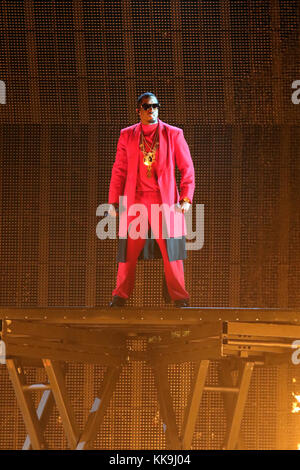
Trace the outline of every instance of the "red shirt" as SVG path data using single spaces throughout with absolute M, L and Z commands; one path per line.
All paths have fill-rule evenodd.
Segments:
M 155 161 L 151 167 L 151 177 L 147 177 L 147 171 L 148 167 L 144 165 L 143 161 L 144 155 L 140 148 L 139 150 L 139 160 L 137 178 L 137 182 L 136 191 L 160 191 L 160 189 L 157 180 L 156 166 L 159 154 L 159 148 L 157 148 L 155 157 Z M 152 145 L 153 140 L 155 132 L 159 123 L 146 125 L 142 124 L 142 130 L 144 134 L 147 145 L 146 150 L 148 150 Z

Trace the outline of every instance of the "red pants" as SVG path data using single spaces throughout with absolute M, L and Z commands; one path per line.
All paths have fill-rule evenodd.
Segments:
M 162 204 L 160 192 L 148 191 L 146 192 L 137 192 L 135 202 L 144 204 L 147 208 L 148 214 L 148 223 L 147 232 L 150 223 L 155 238 L 161 251 L 164 263 L 164 272 L 169 293 L 172 300 L 185 299 L 189 298 L 189 295 L 185 288 L 183 261 L 181 260 L 169 261 L 166 245 L 166 240 L 162 238 L 162 215 L 160 212 L 160 220 L 159 227 L 155 227 L 151 222 L 151 203 Z M 130 237 L 130 228 L 127 240 L 127 245 L 126 262 L 119 262 L 116 287 L 113 291 L 112 296 L 116 295 L 128 299 L 134 289 L 136 265 L 139 255 L 145 244 L 145 238 L 140 238 L 134 239 Z M 138 216 L 128 216 L 129 223 Z

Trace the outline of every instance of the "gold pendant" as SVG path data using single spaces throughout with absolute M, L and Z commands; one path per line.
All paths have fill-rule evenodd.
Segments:
M 145 154 L 144 159 L 144 163 L 146 166 L 150 166 L 152 164 L 153 160 L 153 152 L 149 152 Z

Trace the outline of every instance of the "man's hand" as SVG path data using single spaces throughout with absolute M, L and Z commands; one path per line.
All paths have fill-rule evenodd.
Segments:
M 191 205 L 189 202 L 183 200 L 175 206 L 175 210 L 178 212 L 182 213 L 186 213 L 189 209 Z
M 189 202 L 184 201 L 183 200 L 180 204 L 181 211 L 184 213 L 186 213 L 189 209 L 191 205 Z
M 108 215 L 110 215 L 112 217 L 117 217 L 117 213 L 116 208 L 114 204 L 111 204 L 109 209 L 108 211 Z

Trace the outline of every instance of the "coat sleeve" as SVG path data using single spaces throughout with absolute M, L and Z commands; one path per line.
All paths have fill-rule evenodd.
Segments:
M 112 169 L 110 185 L 109 190 L 109 198 L 108 202 L 111 204 L 119 204 L 119 196 L 122 196 L 124 192 L 124 188 L 126 180 L 127 174 L 127 163 L 126 140 L 125 133 L 121 130 L 120 136 L 118 141 L 116 155 L 114 164 Z
M 181 174 L 180 186 L 180 190 L 179 201 L 187 197 L 192 203 L 194 193 L 195 185 L 195 180 L 194 167 L 189 148 L 187 143 L 184 137 L 183 131 L 181 128 L 175 139 L 175 158 L 176 164 Z

